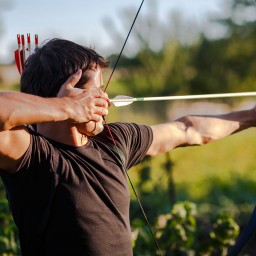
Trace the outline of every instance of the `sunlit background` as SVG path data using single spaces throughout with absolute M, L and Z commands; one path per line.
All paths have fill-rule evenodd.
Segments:
M 129 95 L 134 97 L 237 92 L 254 91 L 256 86 L 256 4 L 254 0 L 145 0 L 121 59 L 108 90 L 111 97 L 121 94 Z M 143 163 L 130 171 L 131 177 L 140 196 L 161 247 L 166 255 L 226 255 L 227 251 L 234 243 L 239 231 L 243 229 L 255 204 L 256 193 L 255 130 L 250 129 L 225 139 L 202 147 L 182 148 Z M 93 48 L 114 63 L 121 48 L 140 4 L 140 0 L 123 1 L 119 0 L 70 1 L 52 0 L 0 0 L 0 90 L 18 90 L 20 77 L 14 62 L 14 52 L 17 48 L 16 34 L 39 34 L 39 45 L 44 41 L 55 37 L 67 39 Z M 234 99 L 224 99 L 191 101 L 135 103 L 129 106 L 121 108 L 110 107 L 108 122 L 125 121 L 148 124 L 171 121 L 183 115 L 192 114 L 221 114 L 234 110 L 252 108 L 255 104 L 255 98 L 238 98 Z M 0 255 L 7 252 L 17 255 L 19 251 L 17 232 L 13 225 L 8 208 L 3 187 L 0 182 Z M 131 220 L 134 237 L 134 255 L 156 255 L 154 246 L 132 193 L 131 194 Z M 256 255 L 255 234 L 241 255 Z M 106 72 L 105 81 L 110 75 Z
M 16 35 L 29 33 L 34 34 L 38 34 L 41 41 L 55 37 L 60 37 L 84 44 L 93 46 L 99 51 L 107 55 L 118 52 L 134 16 L 140 4 L 139 0 L 122 1 L 116 0 L 74 1 L 50 0 L 38 1 L 26 0 L 20 1 L 16 0 L 0 0 L 1 8 L 0 13 L 1 17 L 0 44 L 0 63 L 10 63 L 13 59 L 13 52 L 17 46 L 16 43 Z M 225 9 L 225 2 L 221 0 L 212 0 L 210 1 L 198 0 L 189 1 L 185 0 L 160 0 L 154 1 L 150 0 L 146 0 L 144 5 L 141 11 L 138 23 L 143 23 L 143 20 L 151 22 L 153 27 L 155 26 L 160 29 L 159 33 L 165 30 L 167 36 L 177 36 L 184 42 L 191 42 L 202 31 L 206 32 L 210 37 L 217 37 L 222 36 L 225 31 L 219 27 L 213 26 L 209 26 L 209 17 L 214 16 L 223 16 L 223 9 Z M 160 49 L 163 35 L 158 38 L 152 36 L 150 43 L 154 49 Z M 131 35 L 131 39 L 127 46 L 126 53 L 133 53 L 137 50 L 132 39 L 133 35 Z M 141 31 L 142 35 L 146 31 Z

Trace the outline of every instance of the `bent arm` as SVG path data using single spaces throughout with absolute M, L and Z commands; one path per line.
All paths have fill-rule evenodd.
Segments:
M 153 131 L 153 141 L 146 155 L 152 156 L 167 152 L 175 148 L 179 147 L 197 145 L 203 145 L 226 137 L 230 135 L 248 128 L 256 126 L 256 111 L 254 107 L 253 109 L 228 113 L 223 115 L 205 116 L 197 116 L 195 115 L 187 116 L 177 119 L 176 121 L 165 124 L 156 125 L 151 127 Z
M 91 121 L 91 120 L 96 122 L 100 120 L 102 115 L 107 115 L 108 109 L 107 94 L 98 91 L 74 88 L 82 73 L 78 73 L 71 76 L 61 88 L 61 98 L 44 98 L 18 92 L 0 92 L 0 171 L 14 172 L 21 161 L 23 156 L 29 145 L 30 141 L 30 136 L 25 126 L 27 124 L 52 122 L 68 120 L 73 123 L 81 123 Z
M 25 124 L 30 124 L 51 121 L 63 120 L 69 117 L 63 99 L 47 99 L 22 93 L 14 92 L 0 92 L 0 142 L 0 169 L 3 171 L 12 172 L 16 170 L 20 162 L 23 155 L 29 146 L 30 140 L 30 136 L 24 125 Z
M 45 122 L 49 122 L 65 120 L 69 118 L 70 111 L 68 107 L 66 98 L 49 98 L 49 99 L 17 92 L 0 92 L 0 107 L 1 105 L 0 114 L 0 131 L 10 130 L 15 127 L 26 124 L 31 124 Z
M 0 169 L 5 171 L 12 172 L 17 169 L 18 166 L 21 161 L 23 155 L 29 146 L 30 140 L 30 136 L 24 125 L 25 124 L 31 124 L 36 123 L 58 121 L 68 119 L 70 111 L 68 110 L 67 101 L 65 98 L 57 98 L 47 99 L 22 93 L 14 92 L 1 92 L 0 95 L 0 146 Z

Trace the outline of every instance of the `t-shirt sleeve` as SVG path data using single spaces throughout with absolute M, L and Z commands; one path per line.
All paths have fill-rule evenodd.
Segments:
M 20 165 L 17 170 L 17 173 L 22 172 L 25 176 L 26 172 L 30 172 L 31 170 L 36 171 L 39 169 L 38 166 L 45 166 L 48 170 L 52 170 L 51 165 L 53 162 L 52 160 L 54 155 L 52 147 L 50 143 L 45 139 L 32 131 L 31 134 L 30 144 L 28 148 L 23 157 L 23 159 Z
M 39 238 L 45 227 L 54 193 L 53 192 L 56 186 L 59 177 L 53 172 L 53 163 L 54 153 L 52 145 L 48 140 L 36 133 L 29 131 L 31 135 L 30 144 L 24 155 L 21 163 L 17 170 L 14 174 L 4 174 L 1 176 L 5 184 L 8 201 L 16 224 L 22 232 L 23 237 L 29 235 L 30 237 L 30 232 L 38 235 L 37 240 Z M 31 226 L 25 230 L 23 227 Z M 32 222 L 35 225 L 31 225 Z M 33 233 L 35 231 L 39 233 Z
M 136 165 L 142 161 L 146 156 L 148 150 L 152 143 L 153 137 L 152 129 L 148 126 L 144 125 L 140 125 L 132 123 L 114 123 L 109 125 L 109 127 L 116 143 L 119 149 L 121 149 L 124 154 L 125 158 L 125 165 L 127 169 L 131 168 L 131 167 Z

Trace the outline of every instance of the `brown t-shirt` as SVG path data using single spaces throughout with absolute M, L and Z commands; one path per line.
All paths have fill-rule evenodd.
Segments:
M 19 232 L 22 255 L 37 256 L 41 255 L 54 256 L 60 255 L 79 256 L 91 255 L 102 256 L 132 255 L 131 236 L 129 217 L 129 205 L 130 199 L 128 187 L 123 167 L 128 169 L 142 161 L 152 141 L 152 130 L 147 126 L 124 123 L 117 123 L 108 125 L 114 137 L 117 147 L 114 146 L 106 128 L 99 135 L 90 138 L 86 146 L 76 147 L 70 146 L 51 141 L 36 133 L 31 131 L 31 142 L 17 173 L 11 175 L 1 174 L 7 192 L 7 196 L 13 216 Z

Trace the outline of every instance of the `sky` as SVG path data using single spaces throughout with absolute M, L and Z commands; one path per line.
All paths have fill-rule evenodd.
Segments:
M 25 34 L 30 33 L 33 38 L 35 34 L 39 34 L 39 44 L 43 41 L 55 37 L 59 37 L 74 41 L 78 43 L 84 42 L 89 46 L 91 46 L 110 54 L 115 51 L 119 52 L 122 46 L 123 42 L 118 42 L 114 44 L 110 32 L 104 24 L 107 18 L 113 21 L 116 27 L 120 30 L 122 34 L 127 34 L 122 25 L 122 19 L 124 14 L 124 10 L 129 10 L 135 14 L 141 2 L 140 0 L 130 0 L 126 1 L 118 0 L 78 0 L 74 1 L 58 0 L 0 0 L 0 3 L 8 2 L 12 7 L 0 10 L 1 23 L 3 23 L 3 31 L 0 38 L 0 63 L 6 64 L 12 61 L 13 51 L 17 48 L 16 41 L 17 34 Z M 222 9 L 222 3 L 229 0 L 156 0 L 157 6 L 155 11 L 162 20 L 168 19 L 171 12 L 178 11 L 184 15 L 202 23 L 208 13 L 219 13 Z M 144 4 L 141 11 L 141 16 L 148 12 L 150 0 L 145 0 Z

